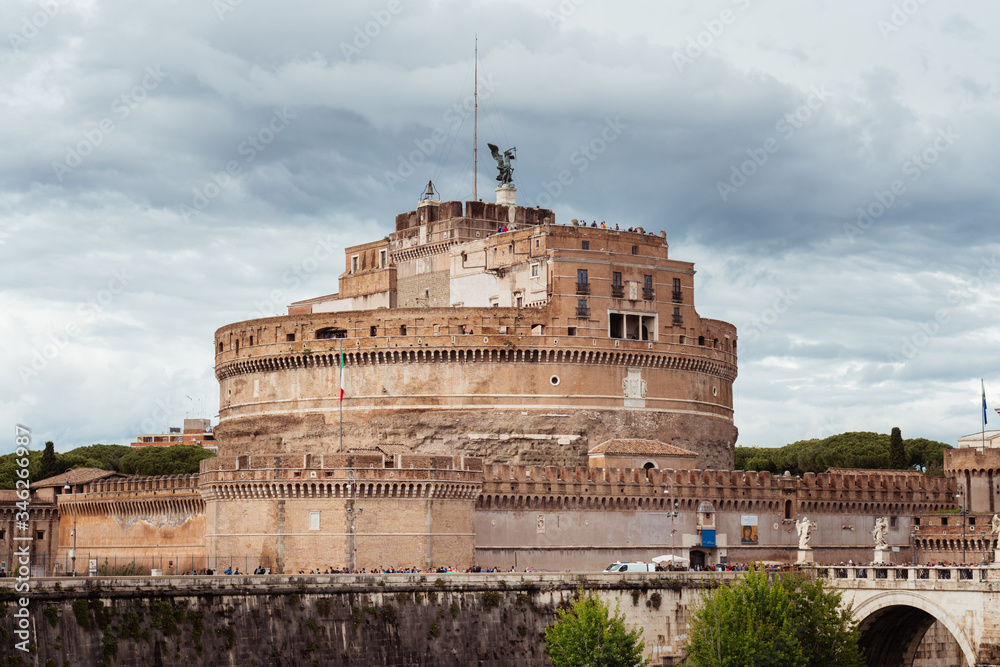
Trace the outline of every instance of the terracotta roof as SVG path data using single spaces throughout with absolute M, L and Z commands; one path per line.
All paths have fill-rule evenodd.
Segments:
M 589 450 L 588 454 L 628 454 L 662 456 L 687 456 L 696 457 L 696 453 L 676 446 L 653 440 L 639 439 L 611 439 L 600 444 Z
M 33 488 L 46 487 L 63 487 L 67 482 L 71 485 L 86 484 L 94 481 L 111 477 L 125 477 L 129 476 L 118 472 L 94 468 L 77 468 L 43 480 L 30 482 Z

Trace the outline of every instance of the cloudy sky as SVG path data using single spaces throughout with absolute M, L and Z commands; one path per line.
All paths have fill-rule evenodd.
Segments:
M 696 262 L 696 304 L 701 315 L 731 321 L 740 328 L 740 375 L 735 389 L 739 444 L 769 446 L 851 430 L 890 431 L 948 441 L 980 429 L 980 378 L 985 378 L 992 428 L 1000 422 L 1000 371 L 998 185 L 1000 178 L 1000 7 L 984 0 L 950 3 L 922 0 L 633 0 L 292 2 L 271 0 L 9 0 L 0 4 L 2 89 L 0 99 L 0 423 L 24 425 L 62 450 L 96 442 L 119 442 L 219 410 L 212 347 L 213 330 L 231 321 L 281 313 L 290 301 L 336 291 L 344 247 L 389 234 L 397 212 L 411 210 L 429 178 L 446 199 L 471 199 L 473 36 L 480 36 L 480 197 L 494 185 L 485 144 L 517 145 L 518 202 L 552 207 L 561 222 L 576 217 L 667 231 L 673 257 Z

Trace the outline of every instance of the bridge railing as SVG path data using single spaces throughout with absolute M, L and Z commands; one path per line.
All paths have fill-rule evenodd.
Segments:
M 909 581 L 913 582 L 926 581 L 1000 581 L 1000 568 L 993 566 L 963 566 L 923 565 L 907 566 L 875 564 L 871 565 L 843 565 L 816 567 L 817 576 L 836 580 Z

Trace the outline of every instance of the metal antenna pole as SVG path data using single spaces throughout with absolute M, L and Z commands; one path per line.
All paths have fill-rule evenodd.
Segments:
M 474 195 L 473 200 L 478 201 L 477 187 L 478 183 L 478 35 L 475 36 L 475 54 L 474 58 L 475 62 L 474 77 L 474 98 L 475 102 L 474 119 Z

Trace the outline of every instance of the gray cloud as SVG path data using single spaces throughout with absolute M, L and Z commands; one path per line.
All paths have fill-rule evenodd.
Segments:
M 57 11 L 38 19 L 43 4 L 25 0 L 0 7 L 9 47 L 0 56 L 5 86 L 0 142 L 0 367 L 9 379 L 0 397 L 4 422 L 25 424 L 61 446 L 128 440 L 139 430 L 217 409 L 211 343 L 213 330 L 228 322 L 282 310 L 289 301 L 336 291 L 340 255 L 305 274 L 301 263 L 320 244 L 339 248 L 386 235 L 397 212 L 410 209 L 430 177 L 448 199 L 472 195 L 471 122 L 464 105 L 472 89 L 472 34 L 480 35 L 481 140 L 518 146 L 518 201 L 549 204 L 563 221 L 576 217 L 667 231 L 673 256 L 697 263 L 699 312 L 736 323 L 742 331 L 736 414 L 742 443 L 776 445 L 836 429 L 890 429 L 946 440 L 977 429 L 978 377 L 1000 393 L 996 356 L 998 275 L 979 275 L 996 255 L 998 40 L 989 38 L 998 10 L 983 0 L 958 8 L 927 5 L 892 32 L 879 28 L 892 9 L 859 2 L 813 7 L 748 2 L 583 4 L 566 14 L 557 2 L 330 3 L 306 7 L 274 2 L 229 3 L 230 12 L 199 2 L 56 4 Z M 675 59 L 726 8 L 736 16 L 690 64 L 679 70 Z M 492 167 L 480 159 L 479 196 L 491 198 Z M 610 122 L 619 128 L 612 141 L 596 141 Z M 110 286 L 116 271 L 128 273 L 127 284 Z M 892 361 L 909 340 L 916 353 Z M 553 194 L 562 170 L 572 181 Z M 723 198 L 719 182 L 735 188 Z

